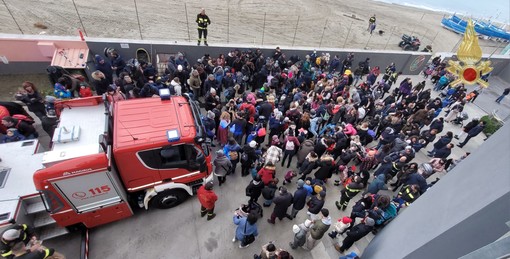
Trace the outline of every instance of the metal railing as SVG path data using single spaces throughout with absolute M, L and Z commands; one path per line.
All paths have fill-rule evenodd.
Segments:
M 417 36 L 421 41 L 421 49 L 427 45 L 432 45 L 434 51 L 455 51 L 457 44 L 443 42 L 445 33 L 453 33 L 441 28 L 428 29 L 421 23 L 425 16 L 431 14 L 424 12 L 420 19 L 414 19 L 405 24 L 379 24 L 373 34 L 366 32 L 368 17 L 359 18 L 354 14 L 333 14 L 331 10 L 325 10 L 321 15 L 303 11 L 296 6 L 283 6 L 284 12 L 262 8 L 260 3 L 246 3 L 228 6 L 218 4 L 207 6 L 191 3 L 171 1 L 167 2 L 131 0 L 107 1 L 91 0 L 86 2 L 71 0 L 39 1 L 35 0 L 2 0 L 3 6 L 9 15 L 12 22 L 6 17 L 0 32 L 7 33 L 65 35 L 78 35 L 77 28 L 81 29 L 86 36 L 104 38 L 149 39 L 168 40 L 174 42 L 197 42 L 197 33 L 195 19 L 201 8 L 205 8 L 212 22 L 209 28 L 208 42 L 247 44 L 256 46 L 265 45 L 299 46 L 303 47 L 368 49 L 379 50 L 401 50 L 397 45 L 400 41 L 403 33 Z M 500 53 L 506 45 L 500 42 L 490 41 L 480 41 L 484 53 Z M 385 33 L 379 34 L 379 29 Z M 35 23 L 42 25 L 36 27 Z

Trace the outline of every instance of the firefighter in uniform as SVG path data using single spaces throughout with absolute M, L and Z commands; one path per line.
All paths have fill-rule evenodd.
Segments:
M 415 184 L 411 184 L 413 185 L 404 186 L 400 192 L 398 194 L 393 200 L 398 205 L 397 210 L 401 208 L 406 207 L 408 206 L 418 198 L 419 198 L 420 194 L 420 187 Z
M 196 22 L 198 26 L 198 41 L 197 45 L 200 45 L 202 38 L 202 34 L 203 36 L 204 43 L 207 47 L 208 46 L 207 39 L 207 26 L 212 23 L 211 22 L 209 18 L 205 13 L 205 9 L 202 9 L 200 13 L 197 15 Z
M 368 26 L 367 31 L 370 31 L 373 24 L 375 24 L 376 20 L 376 16 L 375 14 L 369 18 L 369 22 Z
M 362 183 L 362 179 L 358 176 L 356 175 L 351 183 L 348 184 L 341 192 L 341 198 L 339 202 L 337 200 L 335 203 L 336 207 L 340 210 L 344 211 L 346 209 L 348 204 L 350 200 L 360 192 L 363 190 L 364 186 Z
M 12 258 L 13 256 L 11 249 L 17 243 L 22 242 L 26 245 L 30 240 L 35 239 L 34 233 L 34 229 L 26 224 L 17 224 L 10 227 L 2 232 L 0 244 L 0 252 L 1 258 Z

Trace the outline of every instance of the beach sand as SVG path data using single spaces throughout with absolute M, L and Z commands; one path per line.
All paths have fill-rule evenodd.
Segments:
M 108 2 L 98 0 L 74 1 L 88 37 L 140 39 L 160 39 L 172 42 L 195 42 L 197 37 L 195 19 L 203 6 L 213 23 L 209 28 L 209 43 L 213 45 L 227 43 L 241 43 L 256 46 L 267 45 L 340 48 L 383 50 L 401 50 L 397 45 L 403 33 L 415 35 L 420 39 L 423 47 L 430 44 L 435 52 L 450 52 L 456 48 L 460 35 L 442 28 L 440 22 L 444 14 L 411 7 L 366 0 L 324 0 L 320 1 L 288 0 L 259 1 L 251 0 L 214 0 L 192 1 L 159 0 L 145 1 L 136 0 L 141 30 L 140 34 L 134 0 L 119 0 Z M 24 34 L 69 35 L 78 35 L 77 28 L 82 27 L 72 1 L 64 0 L 26 0 L 22 1 L 6 0 L 7 5 Z M 0 33 L 12 33 L 19 34 L 20 30 L 9 13 L 5 5 L 0 5 Z M 507 45 L 496 42 L 480 40 L 484 53 L 492 53 L 496 48 L 501 49 Z M 366 31 L 369 17 L 375 13 L 377 18 L 376 32 L 383 29 L 384 34 L 375 33 L 371 35 Z M 47 25 L 48 29 L 40 29 L 33 26 L 38 22 Z

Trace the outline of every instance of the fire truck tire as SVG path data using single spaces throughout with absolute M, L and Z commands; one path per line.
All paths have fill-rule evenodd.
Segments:
M 182 190 L 166 190 L 164 191 L 159 193 L 154 197 L 151 199 L 150 203 L 151 207 L 154 207 L 160 209 L 167 209 L 172 208 L 178 205 L 187 199 L 189 195 L 184 191 Z

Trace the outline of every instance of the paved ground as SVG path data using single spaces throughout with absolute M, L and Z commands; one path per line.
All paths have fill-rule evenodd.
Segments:
M 217 217 L 212 222 L 199 217 L 200 206 L 195 196 L 176 208 L 168 210 L 152 210 L 146 211 L 135 208 L 135 215 L 127 219 L 95 228 L 90 231 L 90 258 L 250 258 L 255 253 L 259 253 L 261 245 L 273 240 L 280 248 L 289 249 L 288 243 L 293 239 L 292 224 L 303 222 L 306 218 L 306 213 L 302 210 L 294 221 L 287 220 L 277 221 L 275 225 L 271 225 L 266 222 L 266 218 L 270 215 L 272 208 L 264 208 L 264 218 L 258 221 L 260 235 L 252 245 L 245 249 L 239 249 L 231 240 L 236 227 L 232 222 L 233 211 L 248 199 L 244 196 L 244 190 L 250 180 L 248 177 L 240 177 L 239 173 L 229 178 L 224 186 L 215 188 L 219 198 L 216 208 Z M 468 104 L 465 109 L 471 117 L 480 117 L 497 109 L 501 118 L 507 118 L 510 113 L 510 99 L 505 99 L 500 106 L 494 102 L 497 97 L 508 84 L 503 82 L 497 78 L 491 78 L 491 86 L 480 95 L 474 104 Z M 339 254 L 332 246 L 334 242 L 326 235 L 316 248 L 311 251 L 300 249 L 290 251 L 295 258 L 338 258 Z M 79 258 L 79 234 L 73 234 L 65 237 L 44 242 L 47 246 L 56 248 L 66 254 L 68 258 Z M 345 212 L 338 211 L 333 203 L 340 198 L 340 188 L 333 186 L 331 180 L 327 185 L 328 194 L 325 207 L 329 208 L 334 221 L 339 218 L 348 215 L 350 208 Z M 452 157 L 456 158 L 468 151 L 472 152 L 482 143 L 484 138 L 482 134 L 471 140 L 463 149 L 455 147 Z M 361 253 L 374 236 L 371 235 L 357 242 L 350 250 Z M 428 160 L 424 150 L 417 154 L 415 161 L 422 162 Z M 462 128 L 448 124 L 445 127 L 445 132 L 450 130 L 457 134 Z M 282 178 L 287 170 L 277 166 L 277 177 Z M 287 186 L 290 192 L 295 192 L 295 182 Z M 41 142 L 46 145 L 50 139 L 46 136 L 42 136 Z M 414 83 L 423 79 L 419 76 L 411 76 Z M 437 175 L 429 177 L 432 181 Z M 432 85 L 427 81 L 427 88 Z M 388 194 L 393 195 L 390 191 L 384 191 Z M 350 205 L 358 198 L 356 196 Z M 454 140 L 455 145 L 459 142 Z M 463 173 L 454 171 L 452 173 Z

